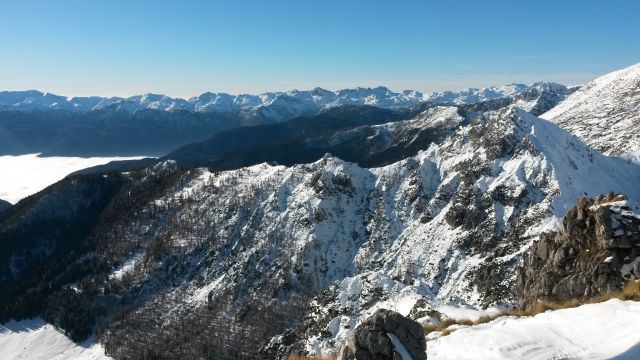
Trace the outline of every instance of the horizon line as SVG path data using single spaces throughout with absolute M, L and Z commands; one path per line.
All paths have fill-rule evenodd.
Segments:
M 247 92 L 205 91 L 196 95 L 186 97 L 182 96 L 172 96 L 162 92 L 152 92 L 136 93 L 131 95 L 63 95 L 56 91 L 45 91 L 34 88 L 26 88 L 23 90 L 0 90 L 0 94 L 5 93 L 17 93 L 36 92 L 45 95 L 51 95 L 64 98 L 68 101 L 73 99 L 82 98 L 125 99 L 129 99 L 134 97 L 150 95 L 164 96 L 171 99 L 188 101 L 206 94 L 227 95 L 235 97 L 244 96 L 258 96 L 270 94 L 287 94 L 295 92 L 309 92 L 321 90 L 333 93 L 338 93 L 342 91 L 357 90 L 366 90 L 385 89 L 395 94 L 402 94 L 408 92 L 412 92 L 419 93 L 424 95 L 451 92 L 460 92 L 468 90 L 477 90 L 490 89 L 509 86 L 525 86 L 529 87 L 541 83 L 549 83 L 558 84 L 567 87 L 566 88 L 584 85 L 584 82 L 577 84 L 567 84 L 554 81 L 535 81 L 533 82 L 512 82 L 499 85 L 480 86 L 463 87 L 455 89 L 450 89 L 430 91 L 422 91 L 408 88 L 397 91 L 388 86 L 383 85 L 373 86 L 362 86 L 338 88 L 330 89 L 326 87 L 318 86 L 301 90 L 297 88 L 292 88 L 289 90 L 282 90 L 255 92 Z

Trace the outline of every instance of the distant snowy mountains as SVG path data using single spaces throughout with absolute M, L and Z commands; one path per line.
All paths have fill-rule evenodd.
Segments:
M 0 92 L 0 110 L 41 110 L 50 109 L 86 112 L 107 109 L 131 112 L 144 109 L 167 111 L 183 110 L 201 112 L 238 113 L 249 115 L 257 112 L 274 121 L 281 121 L 298 116 L 315 114 L 324 109 L 345 105 L 367 105 L 391 109 L 412 106 L 425 102 L 444 104 L 465 104 L 517 95 L 532 89 L 552 89 L 561 93 L 567 93 L 567 89 L 561 85 L 550 83 L 538 83 L 531 85 L 516 84 L 478 89 L 473 88 L 460 91 L 449 91 L 424 94 L 417 91 L 409 90 L 394 92 L 385 87 L 348 89 L 333 91 L 317 88 L 308 91 L 266 92 L 258 95 L 217 93 L 207 92 L 199 96 L 188 99 L 174 98 L 159 94 L 151 94 L 139 95 L 126 98 L 116 97 L 75 97 L 71 98 L 33 90 L 25 91 L 8 91 Z
M 394 112 L 396 120 L 411 118 L 427 107 L 437 105 L 452 105 L 477 104 L 477 112 L 513 104 L 538 116 L 569 96 L 571 90 L 562 85 L 551 83 L 537 83 L 530 86 L 515 84 L 498 87 L 426 94 L 415 91 L 394 92 L 384 87 L 348 89 L 334 92 L 318 88 L 308 91 L 270 92 L 257 95 L 231 95 L 223 93 L 207 93 L 187 100 L 152 94 L 121 98 L 80 97 L 71 98 L 35 91 L 0 91 L 0 155 L 17 155 L 39 153 L 49 156 L 57 155 L 86 157 L 91 156 L 162 156 L 181 146 L 206 140 L 224 131 L 251 126 L 284 123 L 296 118 L 312 118 L 343 107 L 372 107 Z

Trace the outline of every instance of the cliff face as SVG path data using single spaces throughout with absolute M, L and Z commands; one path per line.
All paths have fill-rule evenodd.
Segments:
M 570 209 L 563 221 L 560 231 L 543 233 L 538 241 L 534 242 L 524 259 L 523 265 L 518 269 L 517 282 L 517 302 L 520 307 L 527 308 L 539 301 L 559 302 L 579 298 L 584 299 L 620 289 L 626 280 L 640 278 L 640 215 L 629 207 L 624 196 L 610 194 L 605 197 L 598 197 L 595 201 L 584 198 L 580 199 L 574 208 Z

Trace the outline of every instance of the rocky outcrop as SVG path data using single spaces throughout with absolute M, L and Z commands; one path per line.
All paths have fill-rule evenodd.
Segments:
M 640 216 L 630 209 L 624 196 L 610 194 L 605 197 L 601 196 L 594 200 L 583 198 L 566 214 L 560 231 L 545 233 L 532 245 L 524 259 L 523 266 L 518 270 L 517 288 L 518 304 L 524 308 L 529 308 L 539 301 L 561 302 L 572 299 L 593 297 L 620 289 L 627 279 L 640 278 Z
M 342 348 L 338 359 L 343 360 L 388 360 L 403 359 L 402 353 L 408 354 L 414 360 L 426 359 L 426 343 L 422 328 L 420 324 L 396 312 L 385 309 L 379 309 L 375 314 L 356 327 L 347 338 L 347 345 Z

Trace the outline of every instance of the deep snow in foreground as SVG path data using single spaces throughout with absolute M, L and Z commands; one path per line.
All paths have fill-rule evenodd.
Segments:
M 55 328 L 40 319 L 13 321 L 0 325 L 0 357 L 4 360 L 22 359 L 37 360 L 109 360 L 112 359 L 105 355 L 102 345 L 94 343 L 91 338 L 80 344 L 76 344 Z
M 105 164 L 109 162 L 117 160 L 138 159 L 142 157 L 93 157 L 89 158 L 71 157 L 39 157 L 38 154 L 27 154 L 29 155 L 9 156 L 0 156 L 0 198 L 14 204 L 20 200 L 35 193 L 60 180 L 71 173 L 89 167 Z
M 503 317 L 486 324 L 460 329 L 447 336 L 427 342 L 428 359 L 617 359 L 640 359 L 640 302 L 614 300 L 602 303 L 585 305 L 576 308 L 550 311 L 528 318 Z

